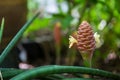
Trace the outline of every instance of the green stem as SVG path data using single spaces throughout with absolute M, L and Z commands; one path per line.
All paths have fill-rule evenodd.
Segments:
M 38 12 L 34 17 L 25 24 L 15 36 L 10 42 L 4 50 L 0 56 L 0 65 L 2 63 L 5 58 L 9 53 L 14 46 L 23 34 L 24 32 L 29 26 L 36 18 L 39 14 Z
M 96 79 L 84 78 L 67 78 L 63 79 L 60 80 L 94 80 Z
M 84 66 L 87 67 L 91 68 L 92 66 L 91 62 L 93 61 L 91 59 L 87 59 L 83 61 Z
M 6 79 L 4 80 L 9 79 L 27 70 L 16 69 L 12 68 L 0 68 L 1 74 L 2 72 L 3 79 Z M 66 77 L 63 76 L 58 74 L 54 74 L 52 75 L 46 76 L 47 78 L 51 77 L 57 79 L 62 79 Z M 44 78 L 45 78 L 45 77 L 44 76 Z
M 4 18 L 2 18 L 2 20 L 0 30 L 0 44 L 1 42 L 3 33 L 4 25 Z
M 8 79 L 23 72 L 24 71 L 26 70 L 15 69 L 11 68 L 0 68 L 1 74 L 2 72 L 3 79 Z
M 3 80 L 3 79 L 1 71 L 0 72 L 0 79 Z
M 93 51 L 90 52 L 82 53 L 81 54 L 81 55 L 83 59 L 83 63 L 85 67 L 87 67 L 91 68 L 92 66 L 92 61 Z
M 60 49 L 60 45 L 57 45 L 56 43 L 56 64 L 59 65 L 60 63 L 61 58 Z
M 39 67 L 26 71 L 10 79 L 11 80 L 30 80 L 31 79 L 39 76 L 40 77 L 47 76 L 53 74 L 68 73 L 77 73 L 88 74 L 98 76 L 105 77 L 113 79 L 115 79 L 119 80 L 120 79 L 120 75 L 114 74 L 110 72 L 105 71 L 97 69 L 95 69 L 84 67 L 70 66 L 65 66 L 51 65 L 52 66 L 47 66 Z
M 42 80 L 60 80 L 66 77 L 56 74 L 53 74 L 53 75 L 42 77 L 44 78 L 39 78 Z
M 63 76 L 58 74 L 54 74 L 47 77 L 53 77 L 57 79 L 58 80 L 58 79 L 62 79 L 66 77 Z

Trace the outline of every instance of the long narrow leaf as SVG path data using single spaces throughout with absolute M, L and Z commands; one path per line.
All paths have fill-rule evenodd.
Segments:
M 50 65 L 52 66 L 47 66 L 39 67 L 26 71 L 16 76 L 9 80 L 28 80 L 32 79 L 36 77 L 43 77 L 53 74 L 69 73 L 75 73 L 88 74 L 98 76 L 109 78 L 111 79 L 120 80 L 120 75 L 114 74 L 110 72 L 97 69 L 90 68 L 84 67 L 70 66 L 64 66 L 54 65 Z
M 4 25 L 4 18 L 2 18 L 2 20 L 0 28 L 0 44 L 1 42 L 3 33 Z
M 3 79 L 8 80 L 6 79 L 10 79 L 10 78 L 23 72 L 27 70 L 16 69 L 12 68 L 0 68 L 0 69 Z
M 24 32 L 29 26 L 36 18 L 39 14 L 38 12 L 34 17 L 25 24 L 15 36 L 10 42 L 7 46 L 2 53 L 0 57 L 0 64 L 1 64 L 10 51 L 14 46 L 19 39 L 23 34 Z
M 3 80 L 3 79 L 1 71 L 0 72 L 0 79 Z
M 63 79 L 60 80 L 94 80 L 96 79 L 84 78 L 65 78 Z

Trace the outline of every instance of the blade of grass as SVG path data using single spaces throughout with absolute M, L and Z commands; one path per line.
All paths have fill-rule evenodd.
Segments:
M 34 68 L 30 70 L 23 72 L 20 74 L 19 74 L 16 76 L 10 79 L 11 80 L 28 80 L 32 79 L 36 77 L 43 77 L 54 74 L 69 73 L 78 73 L 81 74 L 79 73 L 84 74 L 88 74 L 98 76 L 104 77 L 117 80 L 120 80 L 120 75 L 118 74 L 114 74 L 110 72 L 102 70 L 90 68 L 85 67 L 73 66 L 64 66 L 54 65 L 50 65 L 52 66 L 47 66 Z
M 0 79 L 3 80 L 3 79 L 1 71 L 0 72 Z
M 60 80 L 94 80 L 96 79 L 84 78 L 67 78 L 63 79 Z
M 3 79 L 7 80 L 25 71 L 28 71 L 26 70 L 19 69 L 11 68 L 0 68 L 1 73 L 3 76 L 2 75 Z M 66 78 L 64 76 L 57 74 L 51 74 L 53 75 L 49 75 L 47 76 L 42 78 L 46 78 L 46 77 L 49 78 L 47 77 L 55 78 L 55 80 Z
M 0 69 L 3 79 L 7 80 L 14 76 L 19 74 L 27 70 L 16 69 L 12 68 L 0 68 Z
M 56 78 L 56 80 L 65 78 L 65 77 L 59 74 L 51 74 L 53 75 L 49 75 L 48 77 L 52 77 Z
M 37 17 L 39 14 L 38 12 L 36 15 L 23 26 L 15 36 L 10 42 L 4 50 L 0 56 L 0 64 L 1 64 L 10 51 L 14 46 L 19 39 L 23 34 L 24 32 L 29 26 Z
M 2 18 L 2 20 L 0 30 L 0 42 L 1 44 L 2 37 L 4 26 L 4 18 Z

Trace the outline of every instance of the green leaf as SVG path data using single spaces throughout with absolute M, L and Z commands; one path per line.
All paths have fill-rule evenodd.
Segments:
M 120 75 L 114 74 L 110 72 L 97 69 L 89 68 L 85 67 L 71 66 L 64 66 L 54 65 L 50 65 L 48 66 L 44 66 L 31 69 L 20 74 L 10 79 L 11 80 L 28 80 L 38 77 L 45 77 L 52 74 L 56 74 L 67 73 L 77 73 L 81 74 L 79 73 L 84 74 L 89 74 L 98 76 L 105 77 L 112 79 L 118 79 L 119 80 L 120 79 Z
M 38 12 L 34 17 L 25 24 L 15 36 L 10 42 L 4 50 L 0 56 L 0 65 L 2 63 L 5 58 L 9 53 L 14 46 L 23 34 L 24 32 L 36 18 L 39 14 Z
M 8 80 L 10 78 L 23 72 L 27 70 L 23 70 L 11 68 L 0 68 L 1 74 L 2 72 L 3 79 Z
M 0 44 L 1 42 L 3 33 L 4 25 L 4 18 L 2 18 L 2 20 L 0 30 Z
M 60 80 L 94 80 L 96 79 L 86 78 L 65 78 L 63 79 Z

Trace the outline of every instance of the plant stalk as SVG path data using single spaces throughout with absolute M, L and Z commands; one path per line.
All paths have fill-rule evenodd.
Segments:
M 10 79 L 11 80 L 29 80 L 39 76 L 39 77 L 43 77 L 54 74 L 69 73 L 77 73 L 94 75 L 96 76 L 107 77 L 107 78 L 119 80 L 120 79 L 120 75 L 114 74 L 110 72 L 97 69 L 90 68 L 84 67 L 70 66 L 64 66 L 52 65 L 50 66 L 51 65 L 48 66 L 38 67 L 24 72 Z
M 59 65 L 60 64 L 61 56 L 60 49 L 61 51 L 60 47 L 61 46 L 56 44 L 56 64 Z
M 2 38 L 4 27 L 4 21 L 5 21 L 3 17 L 2 20 L 0 28 L 0 44 L 2 40 Z
M 4 50 L 0 56 L 0 65 L 2 63 L 5 58 L 9 53 L 14 46 L 23 34 L 24 32 L 30 25 L 37 17 L 39 15 L 39 11 L 35 16 L 24 25 L 15 36 L 10 42 Z

